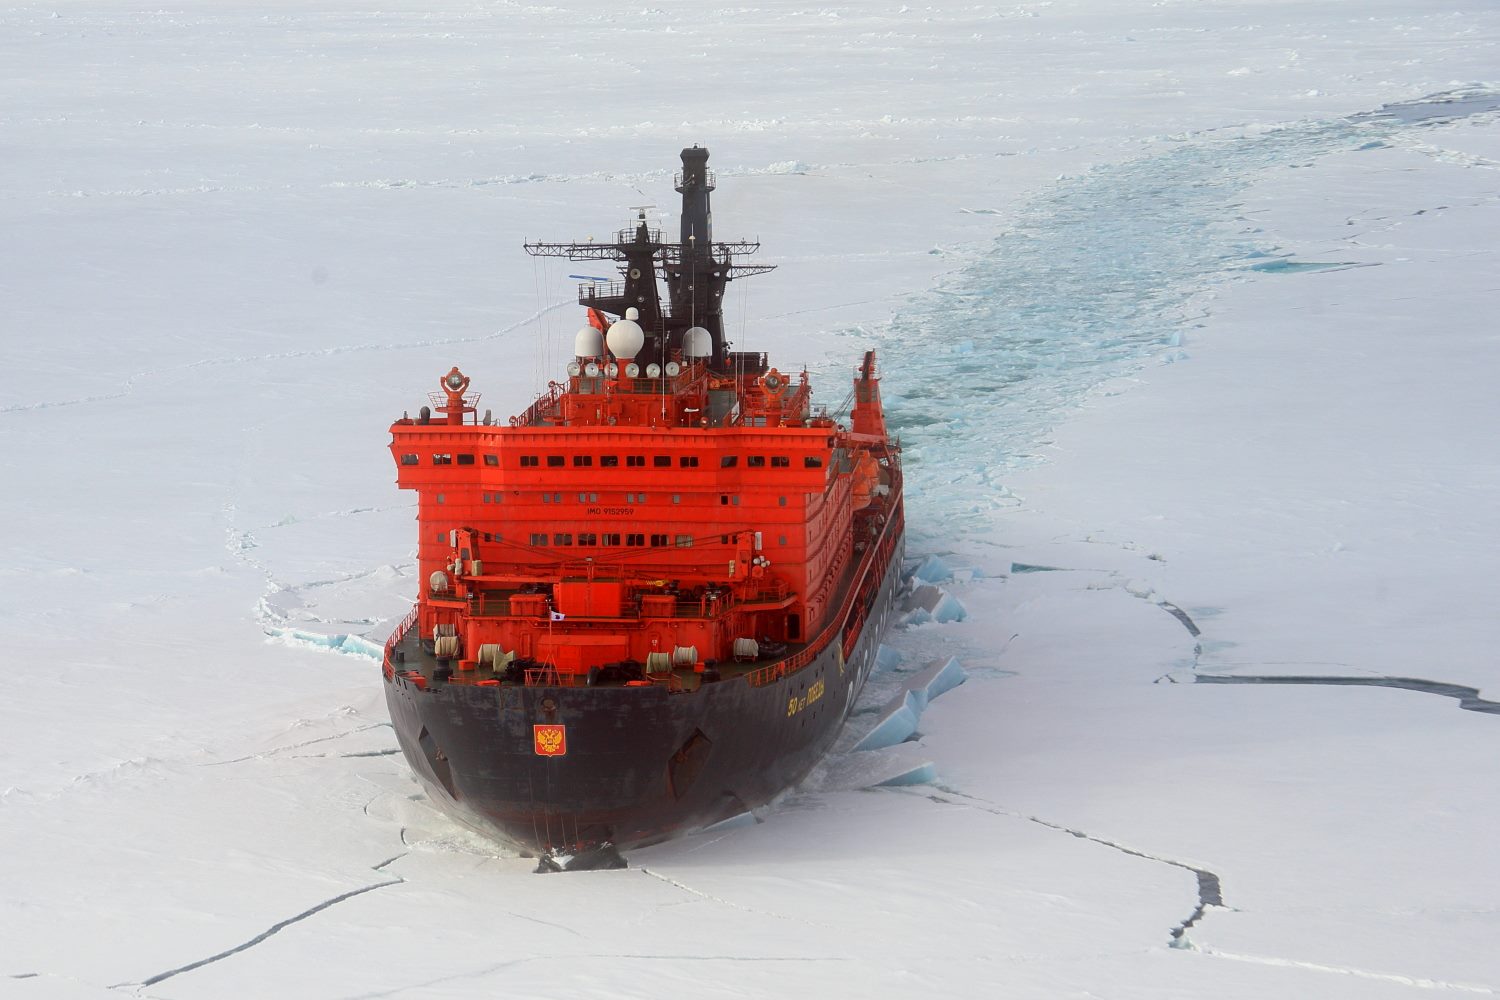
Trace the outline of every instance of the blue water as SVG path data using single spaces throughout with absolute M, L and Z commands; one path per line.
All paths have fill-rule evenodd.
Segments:
M 1236 275 L 1276 276 L 1348 266 L 1344 261 L 1291 261 L 1236 212 L 1238 193 L 1268 170 L 1306 167 L 1330 153 L 1377 150 L 1402 133 L 1500 109 L 1500 92 L 1470 88 L 1347 118 L 1293 124 L 1253 131 L 1220 130 L 1189 137 L 1154 155 L 1101 167 L 1061 183 L 1024 209 L 988 250 L 945 284 L 913 299 L 878 338 L 889 419 L 904 445 L 914 537 L 949 537 L 985 523 L 994 510 L 1019 503 L 1005 485 L 1012 472 L 1036 462 L 1059 418 L 1105 380 L 1149 364 L 1181 360 L 1184 335 L 1202 316 L 1193 312 L 1193 296 Z

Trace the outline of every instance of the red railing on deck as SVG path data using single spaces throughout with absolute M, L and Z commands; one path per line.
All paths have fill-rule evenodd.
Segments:
M 387 675 L 391 675 L 393 671 L 391 657 L 394 647 L 403 639 L 405 635 L 415 624 L 419 616 L 420 605 L 414 605 L 388 639 L 384 647 L 383 666 Z
M 760 668 L 745 675 L 751 686 L 765 686 L 780 678 L 796 672 L 811 663 L 834 639 L 836 634 L 850 624 L 850 617 L 854 604 L 864 592 L 870 576 L 878 571 L 882 578 L 887 567 L 895 544 L 894 528 L 898 519 L 894 516 L 901 507 L 900 503 L 892 508 L 884 526 L 874 558 L 868 562 L 858 578 L 849 588 L 838 612 L 811 642 L 801 651 L 781 662 Z M 899 472 L 894 478 L 892 493 L 900 493 Z M 861 607 L 856 623 L 863 624 L 864 610 Z M 904 511 L 900 520 L 904 521 Z

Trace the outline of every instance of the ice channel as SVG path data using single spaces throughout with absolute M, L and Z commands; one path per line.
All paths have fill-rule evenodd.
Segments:
M 1194 296 L 1239 272 L 1295 273 L 1339 264 L 1291 261 L 1236 210 L 1235 197 L 1264 170 L 1307 164 L 1330 153 L 1380 148 L 1410 132 L 1478 114 L 1500 116 L 1500 92 L 1470 87 L 1335 120 L 1227 128 L 1159 141 L 1151 154 L 1063 179 L 1046 195 L 1022 208 L 1002 234 L 944 284 L 911 300 L 895 320 L 876 335 L 886 374 L 884 392 L 891 421 L 905 446 L 913 539 L 918 544 L 983 524 L 988 512 L 1018 502 L 1005 486 L 1011 471 L 1034 462 L 1061 415 L 1108 379 L 1149 364 L 1182 360 L 1185 334 L 1195 323 Z

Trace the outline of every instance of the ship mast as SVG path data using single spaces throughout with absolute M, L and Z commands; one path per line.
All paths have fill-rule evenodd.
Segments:
M 574 260 L 617 260 L 623 280 L 580 284 L 578 303 L 621 317 L 628 307 L 637 309 L 646 341 L 636 358 L 642 363 L 663 363 L 677 356 L 707 359 L 712 369 L 723 370 L 730 366 L 722 313 L 725 288 L 732 279 L 771 271 L 775 265 L 739 264 L 735 258 L 755 253 L 761 244 L 754 241 L 713 242 L 710 194 L 716 185 L 713 173 L 707 169 L 708 150 L 694 146 L 681 151 L 683 170 L 674 177 L 674 187 L 682 196 L 679 242 L 664 242 L 660 229 L 651 229 L 642 210 L 630 228 L 619 230 L 611 243 L 526 243 L 524 249 L 533 256 L 564 257 Z M 665 280 L 668 301 L 662 302 L 657 278 Z

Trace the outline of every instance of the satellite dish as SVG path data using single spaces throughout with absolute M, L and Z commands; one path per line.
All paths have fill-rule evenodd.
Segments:
M 609 377 L 616 377 L 619 371 L 619 367 L 617 363 L 613 362 L 610 362 L 607 367 L 607 373 Z
M 570 361 L 567 366 L 567 371 L 570 376 L 576 377 L 580 375 L 582 369 L 577 361 Z
M 649 378 L 656 378 L 660 376 L 661 372 L 661 366 L 655 363 L 652 363 L 647 365 L 646 373 Z
M 590 377 L 597 377 L 599 374 L 599 365 L 595 362 L 590 361 L 586 365 L 584 369 L 586 375 Z
M 625 371 L 626 375 L 631 378 L 639 377 L 640 371 L 639 365 L 633 362 L 626 364 Z
M 666 364 L 665 369 L 666 375 L 670 377 L 674 377 L 678 375 L 681 369 L 679 364 L 674 361 L 670 361 Z

